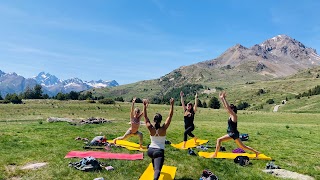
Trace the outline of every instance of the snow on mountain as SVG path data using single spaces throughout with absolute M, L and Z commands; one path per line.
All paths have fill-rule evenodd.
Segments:
M 41 84 L 43 86 L 53 86 L 58 84 L 62 82 L 62 81 L 55 76 L 48 73 L 42 72 L 41 71 L 38 75 L 33 78 L 34 79 L 38 82 L 37 83 Z
M 100 88 L 111 87 L 120 85 L 114 80 L 110 81 L 97 80 L 99 81 L 94 81 L 84 82 L 87 84 L 92 87 L 96 88 Z
M 49 74 L 50 73 L 41 72 L 36 76 L 32 78 L 25 78 L 15 73 L 5 73 L 0 70 L 0 90 L 2 97 L 9 93 L 19 93 L 23 92 L 27 88 L 33 88 L 36 84 L 40 84 L 43 88 L 43 92 L 51 96 L 55 96 L 58 92 L 67 93 L 74 91 L 78 92 L 94 88 L 111 87 L 120 85 L 115 81 L 105 81 L 101 80 L 95 81 L 89 81 L 90 83 L 84 81 L 78 78 L 73 78 L 65 80 L 62 80 L 53 75 Z

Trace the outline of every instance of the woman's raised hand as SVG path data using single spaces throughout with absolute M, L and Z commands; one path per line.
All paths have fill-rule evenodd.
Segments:
M 219 96 L 221 99 L 226 97 L 226 93 L 227 92 L 223 91 L 219 93 Z
M 174 98 L 171 98 L 170 101 L 170 105 L 173 105 L 174 103 Z
M 144 106 L 148 106 L 149 102 L 148 99 L 143 99 L 143 104 Z

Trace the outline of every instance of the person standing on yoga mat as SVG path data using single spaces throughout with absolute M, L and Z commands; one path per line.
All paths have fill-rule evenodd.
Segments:
M 147 153 L 150 158 L 152 158 L 152 162 L 154 171 L 154 180 L 158 180 L 159 179 L 161 170 L 163 166 L 164 160 L 164 154 L 166 135 L 167 128 L 169 127 L 173 115 L 174 99 L 172 98 L 170 99 L 170 103 L 171 109 L 170 107 L 169 115 L 166 120 L 164 124 L 161 126 L 162 117 L 161 114 L 157 113 L 156 114 L 153 119 L 155 124 L 153 126 L 151 123 L 147 115 L 147 112 L 148 100 L 143 100 L 144 110 L 144 116 L 147 129 L 148 128 L 150 135 L 151 143 L 148 148 L 148 152 Z
M 195 98 L 195 102 L 194 106 L 189 102 L 186 107 L 184 101 L 183 95 L 184 97 L 184 93 L 182 91 L 180 92 L 181 102 L 184 112 L 184 118 L 185 130 L 184 135 L 183 144 L 182 148 L 185 148 L 187 140 L 187 136 L 189 135 L 190 137 L 194 138 L 194 142 L 196 143 L 197 137 L 191 132 L 195 129 L 194 122 L 194 116 L 197 109 L 198 97 L 197 93 L 196 92 Z
M 132 101 L 131 111 L 130 114 L 130 120 L 131 126 L 123 136 L 115 138 L 113 141 L 114 144 L 116 144 L 116 141 L 119 140 L 123 140 L 135 135 L 135 136 L 139 136 L 139 140 L 140 148 L 142 149 L 143 138 L 143 134 L 139 131 L 138 132 L 140 125 L 140 120 L 143 114 L 143 112 L 140 112 L 140 109 L 136 107 L 137 108 L 134 108 L 135 100 L 136 102 L 136 97 L 134 97 Z
M 220 92 L 219 95 L 220 98 L 223 104 L 223 105 L 229 114 L 228 123 L 227 134 L 217 139 L 215 152 L 214 153 L 211 157 L 213 158 L 217 157 L 218 152 L 220 148 L 222 142 L 228 141 L 233 139 L 237 145 L 241 148 L 245 150 L 249 150 L 255 153 L 257 158 L 260 153 L 256 150 L 250 147 L 243 144 L 239 137 L 239 132 L 237 128 L 237 109 L 235 105 L 231 104 L 229 105 L 226 99 L 226 92 Z

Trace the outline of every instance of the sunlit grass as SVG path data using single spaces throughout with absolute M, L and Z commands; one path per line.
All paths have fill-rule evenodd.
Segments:
M 136 161 L 110 160 L 100 160 L 114 167 L 115 171 L 83 172 L 68 167 L 68 162 L 80 159 L 63 159 L 70 150 L 83 150 L 83 141 L 75 141 L 75 137 L 86 137 L 90 139 L 97 135 L 105 134 L 109 140 L 124 134 L 128 127 L 130 105 L 126 103 L 118 103 L 114 105 L 91 104 L 86 102 L 41 100 L 42 101 L 27 101 L 23 105 L 1 104 L 0 113 L 0 165 L 0 179 L 7 179 L 15 177 L 20 177 L 24 179 L 93 179 L 101 176 L 107 179 L 138 179 L 151 161 L 144 152 L 144 159 Z M 285 169 L 313 176 L 316 180 L 320 178 L 319 167 L 320 169 L 319 159 L 320 139 L 319 124 L 320 114 L 301 113 L 278 113 L 243 111 L 239 111 L 239 122 L 238 127 L 241 133 L 248 133 L 250 137 L 246 144 L 260 151 L 276 160 L 276 164 Z M 174 149 L 170 146 L 166 146 L 165 155 L 165 165 L 177 166 L 176 179 L 199 179 L 202 169 L 208 169 L 215 173 L 220 179 L 275 179 L 270 175 L 262 172 L 267 162 L 262 160 L 252 160 L 253 165 L 246 167 L 241 167 L 229 159 L 206 159 L 196 156 L 189 156 L 186 151 Z M 226 127 L 227 113 L 223 110 L 204 109 L 200 108 L 195 118 L 196 127 L 194 134 L 200 138 L 209 140 L 209 145 L 214 145 L 216 139 L 226 133 Z M 175 106 L 173 120 L 168 130 L 167 139 L 174 143 L 182 142 L 184 128 L 182 110 L 180 106 Z M 91 117 L 102 117 L 113 122 L 99 125 L 70 125 L 66 122 L 50 123 L 46 122 L 47 117 L 61 117 L 75 119 L 85 119 Z M 22 167 L 25 163 L 48 162 L 48 166 L 34 171 L 30 170 L 10 169 L 10 167 Z M 167 117 L 169 106 L 151 104 L 148 110 L 150 118 L 156 111 Z M 143 125 L 140 130 L 144 133 L 144 144 L 147 145 L 150 141 L 147 130 Z M 235 143 L 230 141 L 223 144 L 229 152 L 236 148 Z M 113 148 L 111 152 L 132 153 L 139 153 L 120 148 Z M 138 137 L 132 137 L 129 141 L 138 142 Z M 143 104 L 137 104 L 141 109 Z

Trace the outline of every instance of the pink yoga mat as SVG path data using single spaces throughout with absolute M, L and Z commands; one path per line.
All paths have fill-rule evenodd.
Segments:
M 105 159 L 112 159 L 129 160 L 139 160 L 143 159 L 143 153 L 135 154 L 114 153 L 112 153 L 96 151 L 71 151 L 64 157 L 67 158 L 72 158 L 76 157 L 81 158 L 91 156 L 98 159 L 98 158 Z

